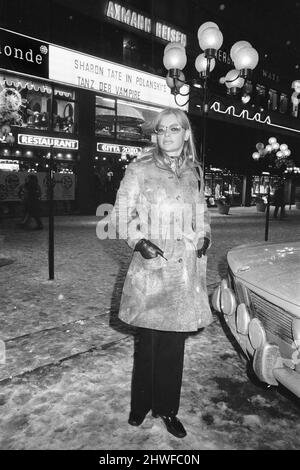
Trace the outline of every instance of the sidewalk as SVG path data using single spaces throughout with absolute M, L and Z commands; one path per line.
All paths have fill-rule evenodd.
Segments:
M 244 425 L 236 432 L 237 422 L 243 425 L 243 420 L 230 397 L 233 388 L 243 394 L 250 408 L 246 411 L 240 403 L 243 413 L 256 415 L 255 396 L 261 396 L 261 403 L 267 402 L 260 414 L 260 420 L 265 414 L 264 440 L 272 448 L 277 425 L 267 416 L 270 398 L 282 413 L 280 429 L 284 430 L 286 439 L 275 448 L 288 444 L 292 448 L 297 448 L 297 432 L 290 430 L 289 417 L 294 420 L 297 409 L 275 390 L 264 396 L 265 390 L 254 386 L 245 375 L 245 363 L 226 337 L 216 315 L 214 323 L 204 331 L 190 336 L 187 341 L 182 400 L 180 414 L 188 430 L 187 438 L 179 440 L 169 435 L 158 420 L 149 416 L 138 430 L 127 425 L 129 409 L 134 330 L 117 320 L 119 300 L 131 253 L 124 241 L 98 240 L 95 233 L 97 217 L 55 217 L 55 281 L 48 281 L 48 245 L 47 220 L 44 231 L 34 232 L 15 228 L 16 220 L 5 220 L 0 227 L 0 259 L 14 260 L 11 264 L 0 267 L 0 283 L 2 290 L 0 313 L 1 330 L 0 338 L 6 344 L 6 363 L 0 366 L 0 415 L 2 422 L 0 434 L 0 448 L 5 449 L 184 449 L 257 448 L 261 443 L 248 426 Z M 240 244 L 264 241 L 265 216 L 254 208 L 233 207 L 228 216 L 218 214 L 217 209 L 211 209 L 213 242 L 209 255 L 207 283 L 210 293 L 226 272 L 226 252 L 232 247 Z M 300 212 L 293 208 L 284 221 L 270 219 L 269 241 L 283 241 L 300 239 Z M 212 428 L 209 423 L 211 419 L 216 424 Z

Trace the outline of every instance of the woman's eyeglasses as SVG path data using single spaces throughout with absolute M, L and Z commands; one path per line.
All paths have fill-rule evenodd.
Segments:
M 164 135 L 167 131 L 168 129 L 171 134 L 178 134 L 181 132 L 182 128 L 181 126 L 177 125 L 174 125 L 170 126 L 160 126 L 155 129 L 155 133 L 159 135 Z

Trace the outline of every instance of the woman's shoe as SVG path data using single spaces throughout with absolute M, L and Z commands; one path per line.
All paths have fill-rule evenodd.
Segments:
M 180 421 L 176 416 L 166 416 L 155 413 L 153 413 L 153 417 L 158 418 L 156 417 L 160 417 L 163 421 L 167 429 L 167 431 L 173 435 L 178 438 L 182 438 L 186 436 L 186 432 L 184 427 Z
M 130 412 L 128 423 L 133 426 L 137 426 L 141 425 L 144 420 L 146 415 L 142 415 L 132 412 Z

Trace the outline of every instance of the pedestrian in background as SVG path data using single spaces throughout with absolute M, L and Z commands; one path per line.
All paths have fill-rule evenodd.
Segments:
M 284 187 L 284 183 L 282 180 L 277 186 L 274 193 L 274 199 L 273 197 L 274 205 L 275 205 L 273 217 L 277 218 L 279 210 L 280 208 L 280 218 L 283 218 L 285 215 L 285 200 Z
M 196 331 L 213 322 L 206 289 L 206 252 L 210 245 L 210 229 L 209 216 L 204 196 L 203 170 L 197 160 L 190 122 L 184 112 L 178 109 L 167 108 L 158 114 L 153 125 L 156 135 L 156 147 L 129 164 L 119 189 L 111 220 L 118 220 L 129 216 L 127 242 L 134 251 L 124 284 L 119 313 L 119 318 L 125 322 L 136 327 L 136 331 L 129 425 L 139 426 L 151 409 L 153 417 L 160 417 L 170 433 L 179 438 L 185 437 L 186 432 L 177 415 L 179 409 L 184 357 L 185 340 L 188 333 Z M 192 214 L 190 223 L 185 223 L 179 234 L 175 227 L 179 212 L 185 217 L 190 209 Z M 153 235 L 154 220 L 160 221 L 159 230 Z
M 23 220 L 19 225 L 23 227 L 27 227 L 32 217 L 35 220 L 36 224 L 35 230 L 39 230 L 43 229 L 43 225 L 40 216 L 40 205 L 41 191 L 36 174 L 29 174 L 25 183 L 24 188 L 24 204 L 25 214 Z

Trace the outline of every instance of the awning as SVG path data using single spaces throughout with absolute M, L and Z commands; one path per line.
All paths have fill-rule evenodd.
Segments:
M 23 89 L 27 88 L 29 90 L 39 91 L 43 93 L 51 94 L 52 90 L 50 86 L 46 84 L 41 83 L 34 81 L 30 81 L 26 79 L 16 77 L 0 75 L 0 84 L 2 88 L 14 86 L 16 88 Z M 54 92 L 55 96 L 62 96 L 68 98 L 72 98 L 72 92 L 68 91 L 60 90 L 62 89 L 55 88 Z
M 13 86 L 18 89 L 19 88 L 23 89 L 27 88 L 28 90 L 41 91 L 42 93 L 46 93 L 51 94 L 52 91 L 50 86 L 46 85 L 42 83 L 35 82 L 25 79 L 17 77 L 7 76 L 1 75 L 0 77 L 0 81 L 1 85 L 3 88 L 7 86 L 9 87 Z

